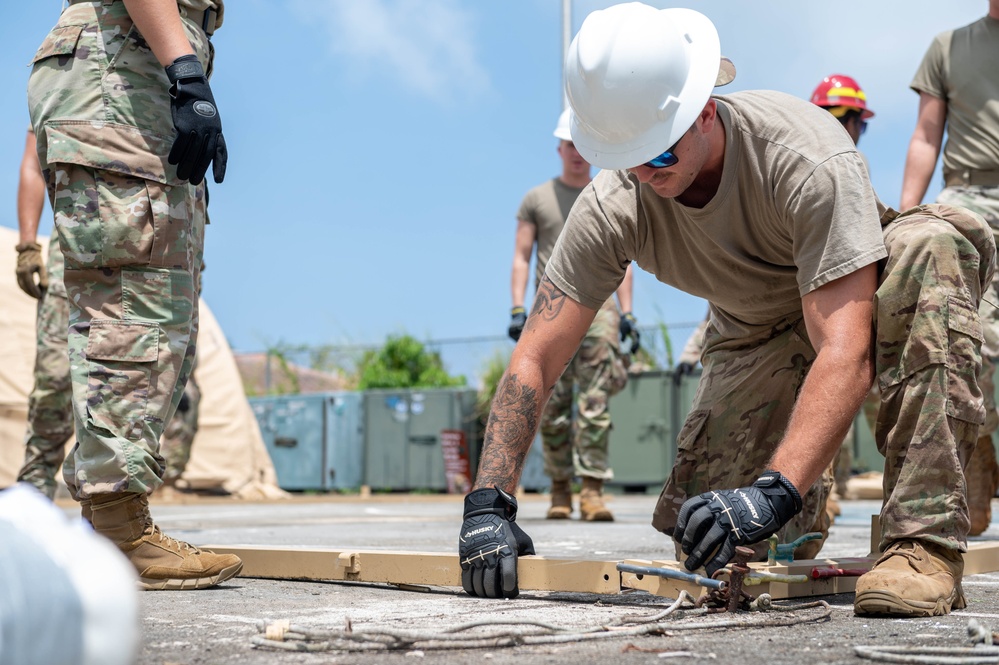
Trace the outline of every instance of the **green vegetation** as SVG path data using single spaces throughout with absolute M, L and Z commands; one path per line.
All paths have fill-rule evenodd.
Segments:
M 428 388 L 462 386 L 467 384 L 464 375 L 452 376 L 445 370 L 439 353 L 427 350 L 423 344 L 409 335 L 388 336 L 385 345 L 377 350 L 365 351 L 358 365 L 358 389 L 363 390 L 374 388 Z
M 485 424 L 491 409 L 491 404 L 499 382 L 509 362 L 509 354 L 497 350 L 492 357 L 487 361 L 482 373 L 481 384 L 476 399 L 475 414 Z

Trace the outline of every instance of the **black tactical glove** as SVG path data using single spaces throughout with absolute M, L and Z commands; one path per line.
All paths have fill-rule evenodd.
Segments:
M 630 336 L 632 340 L 630 348 L 630 353 L 635 354 L 638 350 L 640 346 L 640 335 L 637 326 L 637 320 L 631 312 L 627 312 L 621 315 L 619 325 L 621 342 L 625 341 Z
M 516 524 L 517 502 L 513 496 L 497 488 L 483 488 L 469 493 L 464 499 L 464 519 L 459 538 L 459 560 L 462 571 L 462 586 L 467 593 L 474 596 L 494 598 L 515 598 L 519 593 L 517 582 L 517 557 L 524 554 L 531 555 L 535 554 L 533 543 L 529 536 Z
M 168 157 L 169 163 L 177 166 L 177 177 L 196 185 L 202 182 L 209 165 L 213 162 L 213 175 L 216 183 L 222 183 L 226 172 L 227 152 L 220 119 L 211 90 L 200 61 L 194 54 L 179 57 L 166 67 L 166 72 L 171 84 L 170 90 L 172 118 L 177 135 Z
M 695 365 L 687 362 L 681 362 L 674 367 L 673 380 L 674 385 L 679 386 L 682 382 L 684 376 L 692 375 Z
M 16 245 L 18 256 L 15 272 L 18 285 L 26 294 L 36 299 L 41 299 L 43 292 L 48 286 L 48 277 L 41 251 L 41 246 L 36 242 L 28 242 Z M 34 274 L 38 274 L 38 283 L 35 282 Z M 54 237 L 51 242 L 59 242 Z
M 515 342 L 518 341 L 522 333 L 526 322 L 527 316 L 525 309 L 521 306 L 511 308 L 511 321 L 508 330 L 508 334 Z
M 704 565 L 709 576 L 729 562 L 734 555 L 736 546 L 760 542 L 777 531 L 802 509 L 802 500 L 796 488 L 778 472 L 767 470 L 751 487 L 732 490 L 710 491 L 689 499 L 681 507 L 673 537 L 680 542 L 682 551 L 689 555 L 684 564 L 689 571 Z

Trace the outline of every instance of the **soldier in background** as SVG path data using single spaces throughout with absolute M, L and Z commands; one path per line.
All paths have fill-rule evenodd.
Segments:
M 999 0 L 990 0 L 986 16 L 966 26 L 938 34 L 928 49 L 910 86 L 920 97 L 917 122 L 907 153 L 900 204 L 902 210 L 919 205 L 926 192 L 942 147 L 944 187 L 935 202 L 964 207 L 984 216 L 994 233 L 999 234 L 999 68 Z M 986 420 L 980 431 L 980 439 L 966 470 L 971 516 L 971 535 L 981 534 L 991 522 L 991 500 L 999 486 L 999 472 L 992 437 L 999 424 L 995 401 L 994 376 L 999 356 L 999 278 L 998 274 L 983 296 L 979 313 L 984 327 L 983 368 L 980 384 L 986 401 Z M 945 128 L 948 142 L 942 145 Z
M 585 521 L 613 521 L 613 515 L 603 500 L 603 483 L 614 476 L 608 464 L 608 449 L 611 420 L 608 405 L 610 397 L 623 389 L 627 379 L 627 368 L 618 347 L 618 333 L 622 340 L 632 338 L 631 353 L 638 351 L 639 337 L 635 318 L 632 314 L 632 281 L 630 266 L 627 275 L 617 292 L 621 315 L 611 298 L 604 303 L 586 334 L 579 349 L 558 381 L 543 413 L 540 426 L 544 452 L 544 471 L 552 479 L 551 506 L 547 513 L 547 519 L 568 519 L 572 512 L 572 478 L 581 475 L 580 514 Z M 508 333 L 514 341 L 519 340 L 526 320 L 524 302 L 532 253 L 536 254 L 536 290 L 572 205 L 591 180 L 590 166 L 577 152 L 569 136 L 568 114 L 564 111 L 553 134 L 559 141 L 557 150 L 562 162 L 562 174 L 530 190 L 524 198 L 519 209 L 511 279 L 512 309 Z

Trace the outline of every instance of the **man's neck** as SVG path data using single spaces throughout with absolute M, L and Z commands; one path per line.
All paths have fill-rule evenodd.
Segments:
M 990 0 L 989 5 L 989 9 L 988 16 L 995 20 L 999 20 L 999 0 Z
M 563 173 L 558 179 L 567 186 L 572 188 L 581 189 L 591 182 L 592 178 L 589 174 L 579 174 L 581 175 Z

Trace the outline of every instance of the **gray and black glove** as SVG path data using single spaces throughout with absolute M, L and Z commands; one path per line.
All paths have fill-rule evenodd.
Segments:
M 619 327 L 621 341 L 624 342 L 627 338 L 631 337 L 630 353 L 635 354 L 638 350 L 640 346 L 640 335 L 637 326 L 637 320 L 631 312 L 627 312 L 621 315 Z
M 762 541 L 777 531 L 802 509 L 802 499 L 794 486 L 778 472 L 768 470 L 750 487 L 733 490 L 710 491 L 689 499 L 681 507 L 673 537 L 681 543 L 681 550 L 689 556 L 684 563 L 688 570 L 695 570 L 703 565 L 709 576 L 727 564 L 733 557 L 736 546 L 753 544 Z
M 464 499 L 464 519 L 459 537 L 459 560 L 462 571 L 462 586 L 467 593 L 474 596 L 494 598 L 515 598 L 519 593 L 517 574 L 518 555 L 535 555 L 532 539 L 515 523 L 517 503 L 514 497 L 498 488 L 483 488 L 469 493 Z
M 515 342 L 518 341 L 522 333 L 526 323 L 527 315 L 524 307 L 520 306 L 516 306 L 511 309 L 511 321 L 508 330 L 508 334 Z
M 41 299 L 43 292 L 48 286 L 48 275 L 41 252 L 41 246 L 36 242 L 28 242 L 16 245 L 18 256 L 15 272 L 18 285 L 26 294 L 36 299 Z M 35 280 L 36 273 L 38 277 L 37 284 Z M 58 242 L 53 237 L 52 242 Z
M 198 186 L 203 180 L 209 164 L 213 164 L 213 176 L 216 183 L 222 183 L 226 172 L 227 152 L 220 119 L 213 95 L 201 64 L 194 54 L 179 57 L 166 67 L 166 72 L 171 84 L 170 91 L 172 119 L 178 134 L 168 156 L 168 163 L 177 166 L 177 177 Z
M 684 376 L 692 375 L 695 365 L 687 362 L 681 362 L 676 365 L 673 374 L 673 381 L 674 385 L 679 386 L 682 382 Z

